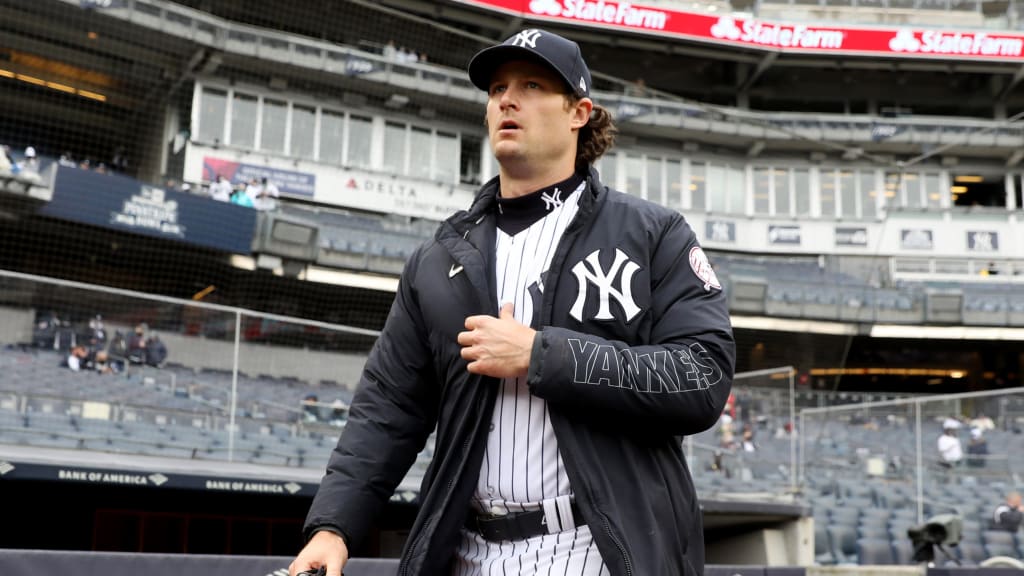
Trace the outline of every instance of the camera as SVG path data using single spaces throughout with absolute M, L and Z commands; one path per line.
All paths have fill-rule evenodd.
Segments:
M 959 545 L 962 535 L 962 518 L 955 514 L 943 514 L 931 517 L 922 525 L 909 528 L 906 535 L 911 539 L 914 549 L 913 560 L 920 562 L 932 562 L 934 558 L 934 546 L 938 546 L 948 558 L 950 554 L 942 547 Z

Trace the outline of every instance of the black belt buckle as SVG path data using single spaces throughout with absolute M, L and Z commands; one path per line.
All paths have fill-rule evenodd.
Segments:
M 466 521 L 466 527 L 480 534 L 487 541 L 518 541 L 549 533 L 544 510 L 536 510 L 502 515 L 482 515 L 470 512 Z M 571 509 L 573 514 L 576 527 L 584 525 L 583 518 L 574 502 Z

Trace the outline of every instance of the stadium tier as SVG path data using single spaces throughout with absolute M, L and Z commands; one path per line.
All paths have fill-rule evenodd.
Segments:
M 610 111 L 619 130 L 616 146 L 595 164 L 604 184 L 681 212 L 700 239 L 729 303 L 737 345 L 737 385 L 723 418 L 705 433 L 681 439 L 702 505 L 709 563 L 771 566 L 919 565 L 908 531 L 948 513 L 963 523 L 958 544 L 936 564 L 977 565 L 994 556 L 1024 558 L 1024 538 L 992 526 L 993 510 L 1021 485 L 1024 353 L 1024 167 L 1024 40 L 1016 1 L 886 0 L 759 1 L 407 0 L 308 2 L 170 0 L 0 0 L 0 487 L 20 522 L 0 526 L 0 567 L 42 561 L 25 550 L 292 556 L 302 547 L 301 522 L 340 433 L 365 360 L 384 325 L 404 266 L 447 216 L 469 207 L 479 186 L 499 173 L 482 120 L 487 95 L 468 81 L 466 64 L 475 52 L 525 27 L 545 27 L 578 42 L 593 71 L 592 99 Z M 420 482 L 433 457 L 431 438 L 392 498 L 360 557 L 397 557 L 415 514 Z M 953 465 L 941 456 L 950 437 L 964 450 Z M 393 564 L 365 562 L 366 573 L 394 573 Z M 67 528 L 52 535 L 56 516 Z

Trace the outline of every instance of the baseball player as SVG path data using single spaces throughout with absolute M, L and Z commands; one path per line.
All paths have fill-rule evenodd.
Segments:
M 319 566 L 336 576 L 436 427 L 436 452 L 421 484 L 420 509 L 403 551 L 399 575 L 701 575 L 704 561 L 701 515 L 679 437 L 709 429 L 720 415 L 731 388 L 735 350 L 723 291 L 692 230 L 679 213 L 607 188 L 591 165 L 612 145 L 614 129 L 609 112 L 591 100 L 591 74 L 576 43 L 544 30 L 528 29 L 477 54 L 469 64 L 469 79 L 488 94 L 486 117 L 490 144 L 500 175 L 482 187 L 470 209 L 453 215 L 409 260 L 384 329 L 368 359 L 343 432 L 306 520 L 307 544 L 291 565 L 291 574 Z

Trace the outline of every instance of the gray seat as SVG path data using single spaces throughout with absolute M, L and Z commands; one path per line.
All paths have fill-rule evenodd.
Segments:
M 891 565 L 896 563 L 892 548 L 888 539 L 862 538 L 856 541 L 857 559 L 859 565 Z

